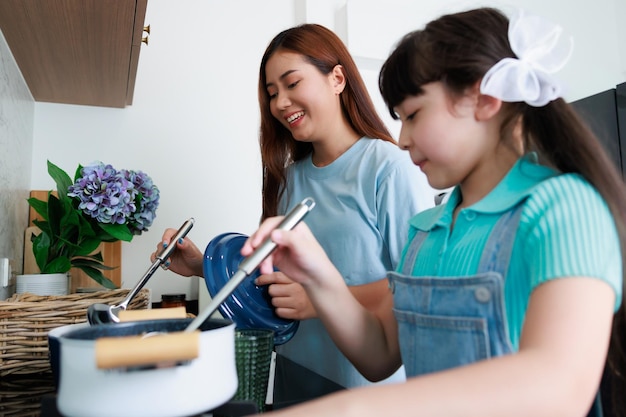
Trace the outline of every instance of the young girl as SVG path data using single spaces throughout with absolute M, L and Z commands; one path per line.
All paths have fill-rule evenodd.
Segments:
M 386 291 L 385 271 L 397 267 L 402 249 L 407 240 L 408 220 L 414 213 L 434 206 L 434 194 L 425 177 L 393 140 L 376 112 L 356 65 L 345 46 L 336 34 L 321 25 L 305 24 L 285 30 L 274 37 L 267 47 L 260 64 L 258 93 L 261 116 L 260 141 L 263 169 L 263 218 L 283 214 L 306 197 L 313 197 L 318 205 L 305 220 L 358 299 L 367 306 L 378 301 L 379 294 Z M 300 286 L 280 271 L 259 277 L 258 285 L 267 285 L 277 314 L 282 318 L 301 320 L 293 338 L 276 349 L 280 354 L 346 387 L 369 384 L 335 346 Z M 186 275 L 202 275 L 202 254 L 186 239 L 172 255 L 170 269 Z M 404 372 L 399 372 L 392 380 L 404 380 Z M 172 230 L 165 233 L 163 241 L 168 243 Z
M 620 176 L 598 142 L 559 95 L 559 85 L 548 72 L 562 67 L 570 48 L 559 49 L 559 29 L 535 17 L 521 15 L 510 23 L 498 10 L 484 8 L 444 16 L 405 36 L 382 67 L 379 87 L 392 115 L 403 122 L 399 142 L 436 188 L 455 187 L 447 203 L 412 217 L 408 239 L 399 268 L 389 274 L 390 289 L 376 311 L 369 311 L 356 302 L 305 224 L 288 232 L 272 231 L 280 218 L 268 219 L 241 249 L 247 256 L 268 234 L 280 248 L 261 266 L 267 272 L 273 265 L 304 286 L 318 313 L 336 343 L 364 375 L 373 380 L 384 378 L 404 363 L 407 382 L 345 391 L 277 413 L 292 416 L 515 416 L 585 416 L 595 400 L 609 349 L 606 377 L 620 395 L 613 395 L 615 415 L 624 415 L 623 354 L 622 258 L 626 244 L 626 193 Z M 604 395 L 603 404 L 608 411 L 612 402 Z

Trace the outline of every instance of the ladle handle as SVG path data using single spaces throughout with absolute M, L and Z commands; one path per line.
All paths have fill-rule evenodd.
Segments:
M 276 247 L 277 245 L 268 237 L 255 251 L 241 262 L 236 273 L 230 279 L 211 300 L 205 308 L 186 328 L 184 332 L 189 332 L 194 331 L 200 327 L 204 321 L 212 315 L 215 311 L 232 293 L 243 280 L 258 268 L 262 261 L 266 259 Z M 276 228 L 280 230 L 290 230 L 294 228 L 315 205 L 315 201 L 310 197 L 305 199 L 290 211 Z
M 127 296 L 117 307 L 126 309 L 130 302 L 143 287 L 159 266 L 166 261 L 176 248 L 176 244 L 179 240 L 184 238 L 192 228 L 195 222 L 194 218 L 190 218 L 184 222 L 170 242 L 161 252 L 156 258 L 154 262 L 138 282 L 135 287 L 131 290 Z

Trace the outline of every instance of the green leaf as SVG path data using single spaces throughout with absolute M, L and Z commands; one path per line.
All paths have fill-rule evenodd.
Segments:
M 102 270 L 113 270 L 119 267 L 112 267 L 102 264 L 102 258 L 100 255 L 99 258 L 95 257 L 74 258 L 72 261 L 72 266 L 79 268 L 88 267 L 97 269 Z
M 33 255 L 34 253 L 35 260 L 39 268 L 43 272 L 45 269 L 47 264 L 48 258 L 48 251 L 50 244 L 50 238 L 46 232 L 42 231 L 38 236 L 32 235 L 31 236 Z
M 54 259 L 49 263 L 42 269 L 42 273 L 64 273 L 68 272 L 71 268 L 71 263 L 69 257 L 61 256 Z
M 62 220 L 65 214 L 64 207 L 58 198 L 51 194 L 49 194 L 48 199 L 48 220 L 52 233 L 52 237 L 61 235 L 61 229 L 63 224 Z
M 94 239 L 99 241 L 102 241 L 98 235 L 97 237 L 96 231 L 93 227 L 91 223 L 86 219 L 81 212 L 80 215 L 76 215 L 77 220 L 78 238 L 77 236 L 78 241 L 82 242 L 86 240 L 90 240 Z
M 82 177 L 82 172 L 83 166 L 79 164 L 75 172 L 74 177 L 74 182 L 75 182 Z
M 45 201 L 40 200 L 36 198 L 32 197 L 27 200 L 30 207 L 32 207 L 44 220 L 48 220 L 48 203 Z
M 95 260 L 99 262 L 100 263 L 102 263 L 104 260 L 101 252 L 99 252 L 92 255 L 87 256 L 87 258 Z
M 116 289 L 118 288 L 112 281 L 107 278 L 97 269 L 86 266 L 83 266 L 78 268 L 83 271 L 95 281 L 106 288 L 111 289 Z
M 103 223 L 98 225 L 106 232 L 115 238 L 119 240 L 130 242 L 133 238 L 133 234 L 131 233 L 126 225 L 118 224 L 107 224 Z
M 57 191 L 60 199 L 66 200 L 70 198 L 67 195 L 68 189 L 73 183 L 69 175 L 57 166 L 48 160 L 47 162 L 48 168 L 48 172 L 55 182 L 57 186 Z
M 52 233 L 50 229 L 49 223 L 47 221 L 43 221 L 35 219 L 33 220 L 33 224 L 39 228 L 42 231 L 50 235 Z
M 76 247 L 75 256 L 87 256 L 96 250 L 101 243 L 99 239 L 95 238 L 84 238 L 80 240 L 80 244 Z

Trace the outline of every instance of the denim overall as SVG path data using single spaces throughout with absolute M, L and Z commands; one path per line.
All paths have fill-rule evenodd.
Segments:
M 409 245 L 401 273 L 389 272 L 389 281 L 394 300 L 394 312 L 398 325 L 401 354 L 407 378 L 433 372 L 440 371 L 511 353 L 513 349 L 510 341 L 504 299 L 504 284 L 523 204 L 523 200 L 511 210 L 503 214 L 492 230 L 483 251 L 477 272 L 474 276 L 458 277 L 416 277 L 410 275 L 420 248 L 428 233 L 419 230 Z M 598 396 L 588 417 L 602 417 Z

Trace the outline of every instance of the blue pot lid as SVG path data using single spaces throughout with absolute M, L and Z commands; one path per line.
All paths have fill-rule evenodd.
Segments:
M 266 286 L 262 287 L 255 285 L 254 281 L 261 274 L 256 270 L 234 289 L 232 294 L 219 306 L 219 310 L 223 317 L 229 318 L 236 323 L 236 327 L 240 329 L 259 328 L 268 328 L 275 331 L 275 345 L 283 344 L 294 336 L 300 321 L 283 319 L 276 315 Z M 248 236 L 238 233 L 224 233 L 211 240 L 205 250 L 203 268 L 206 286 L 211 297 L 215 296 L 237 271 L 239 265 L 244 257 L 239 253 Z

